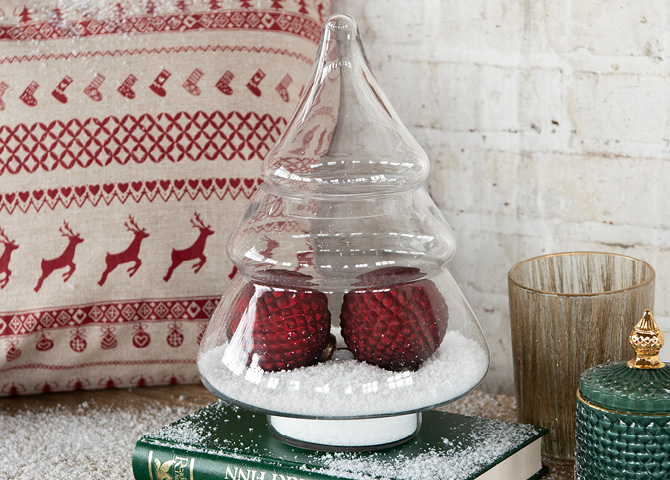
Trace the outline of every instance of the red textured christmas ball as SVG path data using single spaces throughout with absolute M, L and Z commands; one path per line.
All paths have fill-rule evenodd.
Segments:
M 233 317 L 228 329 L 228 338 L 232 341 L 240 341 L 248 355 L 247 366 L 256 363 L 265 371 L 289 370 L 316 363 L 329 344 L 331 321 L 327 297 L 324 293 L 308 288 L 310 277 L 301 273 L 281 270 L 272 270 L 261 276 L 262 283 L 248 283 L 236 298 L 233 308 Z
M 433 282 L 425 279 L 419 280 L 423 275 L 417 268 L 403 267 L 385 267 L 359 277 L 365 288 L 357 288 L 345 293 L 340 317 L 342 335 L 349 349 L 356 359 L 393 371 L 415 370 L 434 353 L 441 343 L 447 328 L 448 318 L 448 308 L 444 299 Z

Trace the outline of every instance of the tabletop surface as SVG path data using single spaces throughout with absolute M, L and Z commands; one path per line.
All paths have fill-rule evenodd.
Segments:
M 132 480 L 130 457 L 135 442 L 141 435 L 155 430 L 216 400 L 212 394 L 200 385 L 176 385 L 167 387 L 146 387 L 129 389 L 85 391 L 5 398 L 0 398 L 0 450 L 4 458 L 0 465 L 0 478 L 10 480 L 31 480 L 44 477 L 53 480 L 85 479 L 89 480 L 114 478 Z M 515 398 L 503 395 L 492 395 L 476 390 L 464 397 L 440 409 L 457 413 L 515 421 Z M 543 462 L 550 470 L 545 480 L 573 479 L 573 463 L 544 458 Z M 114 470 L 114 477 L 109 476 L 109 470 Z

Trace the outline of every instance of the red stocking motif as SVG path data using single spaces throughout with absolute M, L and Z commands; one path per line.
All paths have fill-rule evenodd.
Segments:
M 114 333 L 116 327 L 110 326 L 104 326 L 100 328 L 102 332 L 101 343 L 101 349 L 107 350 L 112 349 L 116 347 L 118 343 L 117 339 Z
M 216 86 L 220 91 L 226 95 L 232 95 L 233 91 L 229 85 L 233 78 L 234 78 L 234 74 L 228 70 L 227 70 L 219 80 L 216 84 Z
M 167 80 L 172 74 L 164 68 L 159 75 L 155 79 L 150 87 L 153 92 L 162 97 L 166 96 L 166 91 L 163 86 Z
M 289 102 L 288 86 L 292 83 L 292 77 L 287 73 L 283 78 L 279 84 L 277 85 L 276 90 L 280 95 L 283 101 Z
M 39 86 L 38 82 L 32 81 L 20 96 L 20 99 L 29 106 L 37 106 L 37 100 L 34 96 L 35 92 Z
M 0 111 L 4 110 L 5 108 L 5 104 L 3 100 L 1 98 L 9 86 L 5 81 L 0 81 Z
M 17 359 L 21 356 L 22 352 L 18 347 L 19 340 L 17 339 L 7 341 L 9 347 L 6 354 L 6 361 L 11 362 Z
M 92 99 L 97 102 L 102 101 L 102 95 L 99 91 L 99 88 L 105 79 L 104 75 L 98 73 L 89 85 L 85 88 L 84 93 Z
M 38 340 L 36 344 L 36 350 L 41 351 L 47 351 L 54 347 L 54 342 L 48 338 L 50 332 L 38 332 Z
M 87 343 L 84 337 L 84 332 L 79 328 L 75 328 L 77 329 L 71 330 L 72 337 L 70 341 L 70 346 L 73 351 L 80 353 L 84 351 L 87 347 Z
M 259 88 L 259 84 L 263 79 L 265 77 L 265 73 L 260 69 L 258 69 L 251 79 L 247 84 L 247 88 L 255 95 L 259 97 L 261 96 L 261 91 Z
M 177 322 L 173 322 L 169 324 L 170 330 L 167 337 L 167 343 L 172 347 L 178 348 L 182 345 L 184 340 L 184 336 L 181 330 L 182 324 Z
M 66 75 L 60 82 L 56 88 L 52 91 L 52 95 L 59 101 L 65 104 L 68 100 L 64 93 L 65 89 L 73 82 L 72 76 Z
M 150 343 L 150 335 L 145 331 L 145 327 L 140 323 L 134 327 L 135 333 L 132 341 L 133 345 L 137 348 L 143 348 L 147 347 Z
M 183 86 L 188 92 L 195 96 L 199 96 L 201 93 L 201 89 L 197 85 L 197 83 L 204 74 L 200 69 L 196 68 L 190 75 L 185 82 Z
M 117 90 L 120 94 L 127 98 L 131 99 L 135 98 L 135 93 L 132 89 L 132 87 L 138 79 L 134 75 L 130 74 L 119 87 Z

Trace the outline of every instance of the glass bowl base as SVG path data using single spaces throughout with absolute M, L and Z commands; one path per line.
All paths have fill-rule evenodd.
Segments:
M 333 420 L 311 419 L 286 417 L 274 415 L 268 415 L 268 423 L 270 431 L 283 442 L 289 445 L 312 450 L 336 452 L 380 450 L 401 444 L 413 438 L 419 431 L 421 424 L 421 412 L 403 415 L 373 418 Z

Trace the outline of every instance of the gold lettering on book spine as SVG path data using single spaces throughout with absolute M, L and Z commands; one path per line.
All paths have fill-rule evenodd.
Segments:
M 304 479 L 292 476 L 285 476 L 281 474 L 266 472 L 268 471 L 249 469 L 243 469 L 239 467 L 232 467 L 227 464 L 224 480 L 306 480 Z
M 193 469 L 194 459 L 189 457 L 185 457 L 175 456 L 173 460 L 175 461 L 174 466 L 173 464 L 172 480 L 193 480 Z
M 149 450 L 148 460 L 149 476 L 150 480 L 194 480 L 194 466 L 195 458 L 191 457 L 180 457 L 175 455 L 172 460 L 169 460 L 162 463 L 159 459 L 154 457 L 154 452 Z
M 156 480 L 173 480 L 173 479 L 169 472 L 170 468 L 175 464 L 175 460 L 171 460 L 161 463 L 158 459 L 154 459 L 154 471 Z M 153 475 L 151 478 L 153 479 Z
M 148 460 L 148 464 L 149 474 L 150 480 L 154 480 L 153 476 L 152 467 L 152 463 L 153 451 L 151 450 L 149 451 Z

